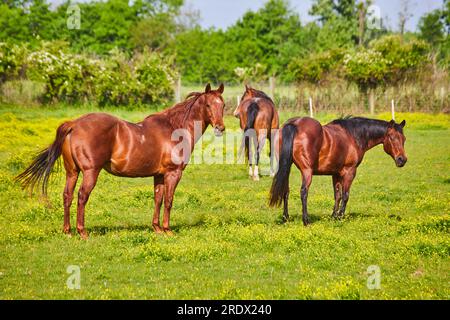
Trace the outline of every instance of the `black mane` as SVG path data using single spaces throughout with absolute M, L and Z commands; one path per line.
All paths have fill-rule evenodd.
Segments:
M 370 140 L 382 138 L 386 133 L 389 123 L 389 122 L 382 120 L 372 119 L 361 117 L 357 117 L 347 116 L 330 122 L 330 124 L 340 125 L 342 127 L 351 135 L 352 135 L 359 147 L 363 149 L 366 149 Z M 401 133 L 403 133 L 403 128 L 399 124 L 395 124 L 394 128 Z
M 264 98 L 269 100 L 273 102 L 271 98 L 264 92 L 263 91 L 252 88 L 253 92 L 254 92 L 256 97 Z
M 273 103 L 273 100 L 264 92 L 263 91 L 252 88 L 249 88 L 253 93 L 255 97 L 267 99 Z M 242 100 L 245 95 L 245 91 L 241 99 Z

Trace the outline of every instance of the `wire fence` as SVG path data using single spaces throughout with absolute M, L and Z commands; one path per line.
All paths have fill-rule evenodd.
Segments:
M 356 85 L 343 81 L 336 80 L 319 86 L 307 83 L 289 84 L 278 83 L 275 78 L 270 80 L 256 83 L 249 83 L 253 87 L 263 91 L 273 99 L 278 110 L 296 112 L 303 114 L 314 114 L 322 112 L 331 112 L 339 114 L 366 114 L 372 111 L 369 105 L 369 94 L 360 91 Z M 375 89 L 372 93 L 374 113 L 389 112 L 428 112 L 432 113 L 441 112 L 446 113 L 450 112 L 450 83 L 447 76 L 437 80 L 429 82 L 425 81 L 405 84 L 398 86 L 385 86 Z M 244 92 L 244 85 L 230 84 L 225 84 L 224 98 L 226 105 L 226 113 L 232 113 Z M 181 79 L 177 84 L 175 96 L 179 99 L 184 98 L 189 92 L 202 90 L 206 84 L 184 84 Z

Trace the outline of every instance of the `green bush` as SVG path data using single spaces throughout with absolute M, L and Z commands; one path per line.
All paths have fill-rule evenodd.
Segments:
M 336 73 L 336 69 L 341 65 L 345 52 L 343 49 L 335 49 L 316 54 L 312 54 L 305 58 L 298 58 L 293 60 L 288 67 L 288 73 L 292 74 L 296 81 L 304 81 L 316 84 L 319 84 L 326 79 L 329 74 Z
M 85 55 L 68 53 L 67 47 L 58 43 L 44 43 L 40 49 L 31 53 L 28 57 L 29 70 L 28 74 L 31 79 L 45 84 L 44 101 L 89 102 L 101 105 L 124 105 L 147 104 L 155 105 L 167 103 L 172 97 L 175 73 L 159 54 L 146 50 L 130 59 L 126 54 L 117 49 L 112 50 L 107 58 L 100 59 Z
M 387 67 L 385 78 L 388 83 L 396 85 L 401 81 L 406 81 L 411 78 L 420 71 L 420 69 L 427 60 L 428 62 L 428 54 L 430 50 L 429 46 L 423 40 L 412 39 L 408 41 L 403 40 L 399 35 L 389 35 L 370 42 L 370 48 L 377 52 L 379 52 L 386 61 Z
M 388 71 L 388 60 L 383 57 L 382 53 L 371 49 L 366 49 L 351 53 L 346 54 L 343 61 L 345 78 L 348 80 L 356 83 L 360 89 L 365 90 L 369 88 L 374 88 L 384 81 Z
M 0 83 L 16 78 L 19 76 L 23 75 L 25 66 L 24 60 L 27 53 L 27 49 L 25 45 L 21 45 L 5 43 L 0 42 Z

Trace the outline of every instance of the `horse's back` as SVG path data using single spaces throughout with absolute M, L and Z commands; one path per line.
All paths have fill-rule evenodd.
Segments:
M 255 129 L 264 129 L 268 130 L 273 129 L 279 127 L 278 116 L 277 112 L 273 103 L 270 99 L 258 97 L 248 99 L 247 108 L 251 103 L 256 103 L 258 106 L 258 112 L 255 121 Z

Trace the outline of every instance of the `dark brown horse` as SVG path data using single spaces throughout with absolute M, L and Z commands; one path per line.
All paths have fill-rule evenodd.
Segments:
M 313 175 L 332 175 L 335 203 L 332 215 L 336 219 L 344 216 L 352 182 L 355 177 L 357 168 L 363 159 L 365 152 L 377 145 L 383 144 L 384 151 L 392 157 L 398 167 L 403 167 L 407 160 L 404 148 L 405 138 L 403 131 L 405 120 L 398 124 L 393 120 L 389 122 L 358 117 L 351 117 L 335 120 L 324 126 L 314 119 L 305 117 L 291 119 L 282 127 L 280 140 L 281 151 L 278 171 L 273 181 L 270 193 L 270 206 L 278 206 L 284 201 L 283 217 L 286 222 L 289 218 L 288 211 L 289 183 L 290 169 L 293 161 L 301 172 L 302 176 L 301 198 L 302 202 L 302 219 L 305 226 L 310 223 L 307 210 L 307 196 Z
M 246 85 L 244 93 L 239 104 L 234 112 L 234 116 L 239 118 L 241 128 L 244 132 L 245 155 L 249 165 L 249 176 L 255 180 L 259 180 L 259 172 L 258 168 L 261 149 L 262 151 L 266 138 L 269 140 L 270 154 L 270 175 L 273 176 L 274 172 L 273 168 L 272 145 L 272 129 L 279 129 L 279 117 L 272 99 L 263 92 Z M 252 170 L 251 148 L 250 141 L 255 141 L 255 166 Z
M 169 109 L 149 116 L 141 122 L 133 124 L 104 113 L 94 113 L 85 115 L 73 121 L 63 123 L 57 130 L 55 142 L 46 149 L 40 152 L 29 167 L 17 177 L 24 187 L 34 187 L 38 184 L 42 184 L 42 192 L 46 194 L 48 181 L 53 165 L 62 154 L 66 173 L 66 184 L 63 195 L 64 207 L 64 232 L 70 234 L 70 209 L 74 191 L 80 171 L 83 173 L 83 180 L 78 193 L 77 229 L 82 238 L 87 238 L 84 221 L 85 207 L 91 192 L 95 186 L 99 173 L 103 169 L 114 175 L 124 177 L 154 177 L 154 205 L 153 228 L 155 232 L 171 234 L 169 223 L 171 209 L 175 190 L 189 159 L 195 143 L 201 137 L 194 137 L 194 125 L 201 126 L 202 135 L 209 125 L 213 125 L 216 135 L 221 135 L 225 129 L 223 121 L 224 103 L 222 96 L 224 89 L 223 83 L 217 90 L 211 90 L 209 83 L 203 93 L 191 93 L 184 102 L 178 104 Z M 182 155 L 184 149 L 180 148 L 180 139 L 187 139 L 187 151 Z M 164 206 L 163 227 L 160 226 L 160 209 L 164 198 Z

